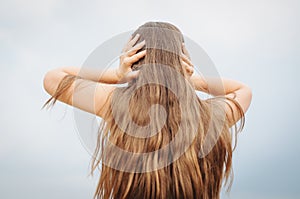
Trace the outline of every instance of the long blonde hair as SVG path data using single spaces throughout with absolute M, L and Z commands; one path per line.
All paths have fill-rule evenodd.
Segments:
M 233 128 L 234 132 L 230 131 L 229 120 L 224 113 L 224 107 L 220 101 L 224 101 L 222 96 L 207 100 L 200 99 L 191 85 L 180 61 L 181 45 L 184 39 L 178 28 L 171 24 L 163 22 L 148 22 L 137 29 L 132 35 L 140 34 L 139 41 L 146 40 L 146 56 L 132 66 L 133 70 L 139 70 L 139 76 L 130 82 L 128 86 L 115 89 L 109 100 L 111 105 L 104 118 L 99 130 L 97 146 L 92 159 L 91 173 L 100 167 L 100 177 L 94 197 L 95 198 L 190 198 L 214 199 L 220 197 L 220 192 L 224 179 L 230 189 L 232 179 L 232 153 L 236 143 L 232 147 L 232 140 L 243 127 L 244 121 L 244 114 L 238 103 L 230 99 L 238 108 L 241 119 L 240 128 Z M 75 79 L 61 81 L 61 87 L 65 87 Z M 207 145 L 205 145 L 206 140 L 212 140 L 209 152 L 205 153 Z M 59 86 L 56 93 L 62 93 Z M 54 99 L 60 97 L 54 94 Z

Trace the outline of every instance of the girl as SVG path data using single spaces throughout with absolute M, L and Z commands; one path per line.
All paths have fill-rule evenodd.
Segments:
M 230 131 L 231 127 L 235 127 L 234 137 L 243 128 L 244 120 L 244 115 L 250 104 L 252 95 L 249 87 L 242 83 L 234 80 L 211 78 L 204 79 L 199 76 L 193 74 L 193 65 L 184 44 L 183 36 L 178 28 L 171 24 L 162 22 L 148 22 L 137 29 L 125 46 L 117 69 L 109 69 L 105 71 L 88 69 L 81 70 L 77 67 L 63 67 L 49 71 L 44 77 L 44 88 L 52 96 L 45 104 L 52 105 L 58 100 L 88 112 L 93 113 L 103 118 L 98 137 L 97 146 L 92 161 L 92 172 L 101 165 L 100 176 L 94 198 L 189 198 L 214 199 L 219 198 L 223 180 L 230 181 L 232 158 L 232 135 Z M 200 99 L 196 94 L 195 89 L 208 93 L 215 97 L 205 100 Z M 127 87 L 118 87 L 114 85 L 120 82 L 128 82 Z M 89 92 L 93 94 L 94 102 L 87 97 Z M 239 130 L 236 123 L 240 120 Z

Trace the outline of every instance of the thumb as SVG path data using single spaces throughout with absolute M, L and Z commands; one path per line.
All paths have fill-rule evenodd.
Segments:
M 139 70 L 135 71 L 131 71 L 126 74 L 120 81 L 120 83 L 126 83 L 131 81 L 132 80 L 137 78 L 139 74 Z

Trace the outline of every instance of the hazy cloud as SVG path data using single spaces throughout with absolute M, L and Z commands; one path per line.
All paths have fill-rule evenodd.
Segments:
M 300 196 L 299 186 L 297 181 L 300 177 L 299 143 L 300 138 L 298 121 L 300 111 L 299 100 L 300 49 L 299 2 L 295 0 L 281 1 L 266 0 L 262 1 L 191 1 L 157 1 L 120 1 L 59 1 L 15 0 L 0 2 L 0 67 L 2 76 L 0 82 L 1 95 L 0 102 L 1 111 L 0 142 L 0 198 L 91 198 L 98 178 L 87 178 L 90 156 L 81 144 L 76 132 L 71 109 L 59 104 L 50 112 L 39 110 L 49 96 L 43 91 L 42 84 L 43 76 L 48 69 L 64 65 L 80 66 L 91 52 L 104 41 L 119 33 L 134 29 L 143 23 L 150 20 L 168 21 L 178 26 L 184 33 L 203 47 L 214 62 L 221 75 L 238 79 L 250 85 L 253 90 L 253 102 L 247 114 L 245 131 L 239 135 L 238 146 L 234 156 L 235 180 L 230 197 L 224 194 L 224 198 L 259 198 L 263 199 L 274 198 L 296 199 Z

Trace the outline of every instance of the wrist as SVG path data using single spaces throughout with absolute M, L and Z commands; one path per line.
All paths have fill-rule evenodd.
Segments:
M 116 68 L 115 70 L 115 74 L 117 78 L 118 82 L 119 81 L 124 77 L 124 73 L 122 71 L 121 72 L 119 68 Z
M 208 86 L 207 82 L 202 76 L 193 74 L 190 78 L 190 80 L 194 86 L 196 90 L 204 92 L 208 92 Z

